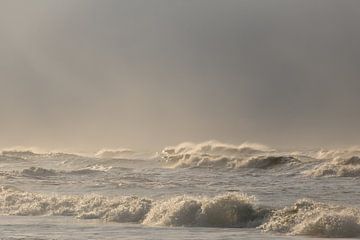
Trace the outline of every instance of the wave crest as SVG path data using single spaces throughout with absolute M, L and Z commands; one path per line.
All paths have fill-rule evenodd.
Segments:
M 129 196 L 114 198 L 94 195 L 82 196 L 52 196 L 36 193 L 23 192 L 13 188 L 5 187 L 0 187 L 0 210 L 1 214 L 27 216 L 45 215 L 66 216 L 74 216 L 83 219 L 100 219 L 119 222 L 141 222 L 145 215 L 150 209 L 152 201 L 149 199 L 133 196 Z
M 311 200 L 304 199 L 297 201 L 294 205 L 277 210 L 272 210 L 258 207 L 254 197 L 239 193 L 229 193 L 212 197 L 179 196 L 157 201 L 136 196 L 108 197 L 96 195 L 74 196 L 63 196 L 24 192 L 12 187 L 0 186 L 0 214 L 26 216 L 50 215 L 61 216 L 72 216 L 82 219 L 100 219 L 105 221 L 141 223 L 146 225 L 203 227 L 257 227 L 266 232 L 275 232 L 296 235 L 306 235 L 320 237 L 360 237 L 360 209 L 315 202 Z
M 184 196 L 171 198 L 157 203 L 155 205 L 150 211 L 144 221 L 144 224 L 151 225 L 176 226 L 191 226 L 214 227 L 247 227 L 261 224 L 259 223 L 263 218 L 263 212 L 255 208 L 254 202 L 255 198 L 244 194 L 235 193 L 231 193 L 211 198 L 199 198 Z
M 197 197 L 187 196 L 175 197 L 165 200 L 156 201 L 149 199 L 135 196 L 113 197 L 107 197 L 95 195 L 75 196 L 63 196 L 24 192 L 14 188 L 1 186 L 0 189 L 0 213 L 8 215 L 31 216 L 44 215 L 67 216 L 73 216 L 82 219 L 101 219 L 106 221 L 125 222 L 135 222 L 150 225 L 177 226 L 245 227 L 260 225 L 264 215 L 264 210 L 257 209 L 254 202 L 255 198 L 244 194 L 236 193 L 231 193 L 217 196 L 213 198 L 205 197 Z
M 359 209 L 350 208 L 320 203 L 304 199 L 298 201 L 291 207 L 286 207 L 286 208 L 274 211 L 270 218 L 264 224 L 259 227 L 265 231 L 271 231 L 296 235 L 307 235 L 321 237 L 355 237 L 360 236 L 360 213 Z
M 161 156 L 164 162 L 171 167 L 226 167 L 230 168 L 243 167 L 256 167 L 256 164 L 250 164 L 255 162 L 254 157 L 259 157 L 262 155 L 276 152 L 265 145 L 245 143 L 239 146 L 227 144 L 214 141 L 209 141 L 198 144 L 190 143 L 183 143 L 173 147 L 167 147 L 162 151 Z M 275 159 L 270 159 L 262 161 L 271 161 Z M 248 159 L 247 163 L 243 162 Z
M 347 159 L 343 159 L 339 158 L 332 160 L 333 161 L 323 163 L 313 169 L 311 169 L 305 172 L 305 174 L 312 176 L 328 176 L 349 177 L 356 177 L 360 176 L 360 158 L 356 156 L 354 156 Z
M 167 147 L 161 152 L 165 155 L 169 155 L 190 154 L 192 155 L 197 154 L 204 154 L 220 156 L 236 157 L 237 156 L 250 155 L 258 153 L 269 152 L 274 150 L 264 145 L 253 143 L 244 143 L 240 145 L 235 145 L 222 143 L 217 141 L 208 141 L 201 143 L 197 144 L 189 142 L 182 143 L 176 146 Z

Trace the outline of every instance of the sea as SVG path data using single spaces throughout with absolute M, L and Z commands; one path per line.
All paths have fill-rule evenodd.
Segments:
M 40 152 L 16 149 L 3 150 L 0 155 L 0 239 L 129 239 L 170 240 L 174 239 L 199 240 L 219 239 L 223 240 L 280 239 L 351 239 L 360 237 L 360 148 L 278 150 L 261 144 L 245 143 L 239 145 L 222 143 L 217 141 L 210 141 L 199 143 L 182 143 L 176 146 L 170 146 L 153 153 L 136 151 L 129 149 L 105 149 L 93 154 L 80 154 L 57 152 Z

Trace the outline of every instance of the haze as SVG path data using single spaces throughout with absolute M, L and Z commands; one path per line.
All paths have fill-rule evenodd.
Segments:
M 300 1 L 278 0 L 204 0 L 182 1 L 156 0 L 100 1 L 84 0 L 40 1 L 0 0 L 0 147 L 20 146 L 36 146 L 47 149 L 94 150 L 104 147 L 114 148 L 125 147 L 156 150 L 184 141 L 202 141 L 212 139 L 234 143 L 247 141 L 264 143 L 274 147 L 308 147 L 358 145 L 360 125 L 360 46 L 360 0 L 304 0 Z

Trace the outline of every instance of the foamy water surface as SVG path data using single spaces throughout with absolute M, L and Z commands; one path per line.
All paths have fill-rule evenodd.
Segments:
M 138 153 L 131 150 L 107 150 L 101 151 L 93 157 L 59 153 L 38 154 L 24 151 L 3 151 L 0 157 L 0 225 L 1 239 L 185 239 L 297 239 L 320 238 L 360 238 L 360 153 L 357 148 L 334 150 L 280 151 L 258 144 L 229 145 L 217 142 L 206 142 L 201 144 L 186 143 L 166 148 L 159 154 Z

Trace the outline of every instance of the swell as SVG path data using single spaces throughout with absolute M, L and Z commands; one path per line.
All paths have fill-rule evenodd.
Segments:
M 6 171 L 0 172 L 0 176 L 1 175 L 12 177 L 19 177 L 40 178 L 45 178 L 62 175 L 91 175 L 109 171 L 112 167 L 106 167 L 99 165 L 95 165 L 93 166 L 66 171 L 64 170 L 60 170 L 50 169 L 39 167 L 32 167 L 26 168 L 22 170 Z
M 154 200 L 135 196 L 107 197 L 98 195 L 70 196 L 49 195 L 25 192 L 15 188 L 1 186 L 0 191 L 0 214 L 5 215 L 32 216 L 44 215 L 65 216 L 71 216 L 82 219 L 97 219 L 122 223 L 129 222 L 155 226 L 217 227 L 223 228 L 234 227 L 258 228 L 266 232 L 272 232 L 295 235 L 304 235 L 320 237 L 360 237 L 360 209 L 328 204 L 305 199 L 298 200 L 294 205 L 280 209 L 273 209 L 257 206 L 255 197 L 240 193 L 227 193 L 213 197 L 200 196 L 177 196 L 159 200 Z

